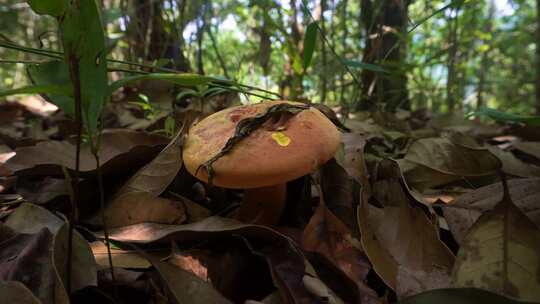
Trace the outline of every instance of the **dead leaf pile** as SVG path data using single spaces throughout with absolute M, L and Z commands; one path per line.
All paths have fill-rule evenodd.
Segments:
M 204 186 L 184 169 L 181 150 L 186 129 L 200 112 L 191 109 L 171 114 L 169 108 L 151 118 L 117 102 L 111 104 L 104 119 L 105 126 L 124 129 L 105 129 L 100 143 L 101 181 L 95 166 L 96 161 L 87 144 L 82 145 L 77 208 L 71 245 L 68 219 L 72 208 L 76 146 L 69 132 L 63 133 L 62 116 L 38 115 L 55 127 L 28 139 L 28 130 L 24 128 L 6 129 L 10 136 L 0 136 L 0 297 L 5 302 L 62 304 L 92 301 L 98 303 L 337 303 L 524 303 L 540 301 L 540 143 L 523 129 L 503 128 L 457 117 L 438 117 L 424 111 L 388 113 L 355 113 L 344 123 L 352 132 L 342 134 L 342 147 L 335 157 L 311 175 L 288 182 L 286 211 L 278 225 L 271 227 L 242 223 L 232 218 L 242 199 L 243 191 Z M 167 114 L 175 120 L 174 135 L 163 131 Z M 17 118 L 29 114 L 20 106 L 10 107 Z M 105 209 L 100 208 L 99 182 L 103 182 Z M 508 187 L 502 185 L 499 170 L 508 176 Z M 202 115 L 216 111 L 205 108 Z

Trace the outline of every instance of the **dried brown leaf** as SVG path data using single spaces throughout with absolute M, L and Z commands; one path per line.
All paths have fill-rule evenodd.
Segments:
M 61 219 L 44 208 L 35 204 L 23 203 L 9 216 L 5 223 L 6 226 L 19 233 L 32 234 L 39 233 L 44 227 L 53 234 L 54 247 L 49 250 L 53 250 L 53 257 L 56 263 L 65 263 L 67 248 L 67 224 Z M 97 286 L 97 270 L 96 263 L 87 241 L 76 231 L 74 231 L 73 238 L 73 248 L 72 261 L 73 265 L 72 270 L 71 281 L 72 290 L 76 291 L 87 286 Z M 56 270 L 61 278 L 65 281 L 65 267 Z
M 471 228 L 465 237 L 457 256 L 452 275 L 453 287 L 472 287 L 485 289 L 503 295 L 526 301 L 540 302 L 540 230 L 512 201 L 506 190 L 503 198 L 493 209 L 484 213 Z
M 113 129 L 104 131 L 102 137 L 98 154 L 104 171 L 111 170 L 115 168 L 123 168 L 131 164 L 138 163 L 143 160 L 156 153 L 156 147 L 166 144 L 168 139 L 162 136 L 126 130 L 119 130 Z M 76 149 L 75 145 L 65 141 L 45 141 L 38 143 L 34 146 L 23 147 L 16 149 L 16 155 L 7 161 L 6 165 L 8 169 L 15 173 L 20 174 L 44 173 L 58 175 L 63 175 L 61 168 L 63 166 L 74 171 L 75 165 L 75 161 Z M 96 163 L 89 146 L 85 144 L 81 147 L 80 166 L 80 172 L 86 172 L 95 171 Z
M 416 141 L 411 145 L 405 157 L 407 161 L 422 165 L 445 174 L 459 176 L 480 176 L 494 174 L 500 162 L 487 149 L 473 148 L 463 146 L 452 143 L 449 139 L 443 138 L 424 138 Z
M 353 238 L 350 231 L 345 224 L 338 219 L 324 204 L 320 204 L 315 213 L 304 230 L 302 246 L 304 250 L 314 252 L 320 253 L 333 263 L 354 281 L 361 285 L 371 267 L 371 266 L 365 255 L 359 248 L 359 241 Z
M 285 303 L 315 303 L 312 294 L 307 291 L 302 281 L 305 269 L 303 256 L 292 240 L 268 227 L 240 223 L 235 220 L 213 216 L 196 223 L 181 225 L 166 225 L 154 223 L 144 223 L 111 229 L 110 238 L 118 241 L 136 243 L 150 243 L 168 240 L 188 241 L 204 239 L 208 241 L 233 235 L 245 239 L 253 252 L 264 257 L 270 267 L 273 278 Z
M 175 138 L 162 150 L 156 158 L 142 168 L 132 177 L 127 182 L 117 193 L 110 204 L 106 208 L 105 212 L 107 220 L 107 224 L 112 227 L 124 226 L 144 222 L 151 222 L 171 224 L 175 224 L 182 223 L 186 218 L 186 214 L 184 205 L 178 202 L 158 197 L 174 179 L 182 165 L 181 144 L 183 132 L 179 131 Z
M 147 260 L 134 250 L 126 250 L 115 248 L 111 248 L 111 254 L 113 262 L 114 267 L 126 268 L 139 269 L 143 269 L 148 268 L 152 265 Z M 98 241 L 90 243 L 91 249 L 96 261 L 97 265 L 101 268 L 108 268 L 109 266 L 108 254 L 106 245 L 102 242 Z
M 366 253 L 373 265 L 374 270 L 379 274 L 386 284 L 396 291 L 399 298 L 434 288 L 446 287 L 449 283 L 449 275 L 455 257 L 439 238 L 438 228 L 428 217 L 424 211 L 416 206 L 411 197 L 407 195 L 400 181 L 399 167 L 395 162 L 387 160 L 380 163 L 380 172 L 387 172 L 380 174 L 373 186 L 374 197 L 382 204 L 383 208 L 374 207 L 364 202 L 358 209 L 358 221 L 362 236 L 362 244 Z
M 0 297 L 4 303 L 32 304 L 41 304 L 42 302 L 32 294 L 32 292 L 23 284 L 19 282 L 15 281 L 0 281 Z
M 458 242 L 462 241 L 467 232 L 481 215 L 484 212 L 491 209 L 499 202 L 503 192 L 503 186 L 499 183 L 494 184 L 482 187 L 470 193 L 462 195 L 447 205 L 441 205 L 444 215 L 455 238 Z M 540 179 L 535 178 L 529 179 L 511 179 L 508 183 L 510 194 L 516 206 L 520 209 L 538 226 L 540 226 L 540 207 L 537 202 L 540 201 Z
M 152 264 L 156 269 L 173 298 L 176 303 L 191 303 L 195 304 L 218 303 L 232 303 L 211 286 L 210 284 L 191 273 L 169 263 L 160 261 L 160 259 L 148 255 L 148 258 Z

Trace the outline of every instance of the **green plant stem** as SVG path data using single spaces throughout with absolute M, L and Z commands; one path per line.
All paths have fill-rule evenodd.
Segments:
M 108 226 L 107 227 L 105 212 L 105 200 L 104 195 L 103 176 L 101 167 L 100 160 L 97 149 L 91 149 L 95 151 L 93 153 L 96 163 L 96 167 L 98 183 L 98 187 L 100 202 L 100 211 L 103 225 L 103 229 L 105 238 L 105 242 L 107 250 L 108 257 L 108 261 L 110 269 L 111 277 L 114 291 L 115 299 L 119 299 L 118 294 L 116 281 L 111 252 L 110 246 Z
M 76 159 L 73 186 L 73 190 L 74 204 L 72 204 L 72 209 L 69 215 L 68 245 L 67 264 L 67 278 L 66 287 L 68 294 L 71 294 L 71 284 L 72 262 L 73 235 L 74 223 L 76 221 L 77 205 L 79 202 L 79 182 L 80 160 L 80 154 L 82 139 L 82 106 L 79 70 L 79 62 L 77 58 L 71 54 L 67 58 L 69 65 L 70 76 L 72 81 L 75 106 L 76 135 Z
M 64 53 L 50 50 L 45 50 L 28 47 L 21 46 L 11 43 L 0 41 L 0 47 L 11 49 L 34 54 L 44 56 L 55 59 L 62 60 Z M 159 67 L 151 65 L 139 63 L 108 58 L 107 61 L 111 63 L 116 63 L 126 65 L 136 66 L 142 68 L 153 69 L 157 71 L 175 73 L 181 73 L 183 72 L 174 69 Z M 262 92 L 282 98 L 282 96 L 278 93 L 263 89 L 252 86 L 239 83 L 229 80 L 223 80 L 223 82 L 252 90 L 256 90 Z M 108 68 L 109 71 L 119 71 L 128 73 L 145 74 L 151 73 L 146 71 L 137 71 L 115 67 L 113 68 Z M 339 57 L 332 48 L 335 55 L 339 58 Z M 326 44 L 330 45 L 326 39 L 325 37 Z M 252 95 L 257 96 L 261 96 L 257 95 L 252 93 Z M 356 79 L 356 78 L 353 74 L 353 78 Z
M 45 63 L 40 61 L 22 60 L 6 60 L 0 59 L 0 64 L 16 64 L 20 63 L 25 64 L 38 64 Z

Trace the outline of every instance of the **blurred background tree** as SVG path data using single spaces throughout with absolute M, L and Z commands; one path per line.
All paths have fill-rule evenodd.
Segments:
M 389 110 L 426 108 L 437 112 L 468 111 L 485 106 L 527 114 L 540 113 L 540 47 L 540 0 L 470 0 L 464 1 L 412 0 L 219 0 L 100 0 L 108 36 L 110 58 L 189 72 L 221 76 L 282 94 L 285 98 L 307 100 L 341 107 L 346 111 L 377 108 Z M 23 0 L 0 0 L 0 41 L 36 48 L 59 51 L 57 34 L 54 30 L 54 20 L 33 14 Z M 40 56 L 0 47 L 0 89 L 12 88 L 26 83 L 24 65 L 19 62 L 44 60 Z M 317 43 L 312 63 L 306 70 L 303 65 L 304 37 L 308 24 L 317 21 Z M 146 89 L 171 93 L 173 88 L 146 82 Z

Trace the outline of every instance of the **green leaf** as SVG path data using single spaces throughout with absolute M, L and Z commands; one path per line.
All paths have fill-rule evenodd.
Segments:
M 178 94 L 177 93 L 176 100 L 180 100 L 184 98 L 189 96 L 193 96 L 199 98 L 201 97 L 199 92 L 196 91 L 191 89 L 188 89 L 184 90 Z
M 80 89 L 82 106 L 83 122 L 89 134 L 94 134 L 98 126 L 98 121 L 105 103 L 109 97 L 108 93 L 106 51 L 105 38 L 99 6 L 95 0 L 87 0 L 83 1 L 78 1 L 79 5 L 74 5 L 68 8 L 60 21 L 60 29 L 62 33 L 62 42 L 71 71 L 75 68 L 75 64 L 78 60 L 78 73 L 80 84 Z
M 316 21 L 315 21 L 311 23 L 307 26 L 307 27 L 304 38 L 303 55 L 303 65 L 305 71 L 309 66 L 310 66 L 315 48 L 317 35 L 318 25 Z
M 34 12 L 41 15 L 49 15 L 55 17 L 59 17 L 63 15 L 67 8 L 68 8 L 69 4 L 67 0 L 29 0 L 28 2 Z
M 70 92 L 72 89 L 71 80 L 70 80 L 68 67 L 63 61 L 54 60 L 49 62 L 38 64 L 32 64 L 27 67 L 27 74 L 34 85 L 49 85 L 66 86 L 70 87 Z M 68 97 L 66 94 L 58 94 L 48 93 L 43 97 L 57 106 L 69 116 L 74 117 L 74 101 L 70 93 Z
M 466 117 L 477 116 L 485 116 L 500 122 L 506 122 L 523 123 L 532 126 L 540 126 L 540 116 L 526 116 L 509 113 L 490 108 L 484 107 L 477 111 L 473 112 L 467 114 Z
M 362 61 L 349 60 L 345 60 L 343 63 L 347 66 L 354 68 L 357 68 L 369 70 L 375 72 L 384 73 L 388 73 L 390 72 L 386 70 L 381 67 L 381 66 L 373 64 L 361 62 Z
M 114 82 L 109 86 L 109 94 L 111 94 L 118 89 L 125 85 L 129 83 L 138 81 L 143 80 L 161 80 L 170 82 L 174 83 L 178 85 L 187 86 L 195 86 L 209 83 L 218 79 L 214 79 L 216 78 L 195 74 L 187 73 L 178 74 L 168 73 L 149 73 L 149 74 L 130 76 L 124 78 Z
M 72 94 L 71 85 L 31 85 L 33 86 L 28 86 L 4 91 L 0 91 L 0 97 L 4 97 L 12 95 L 25 94 L 53 94 L 64 95 L 68 96 Z

